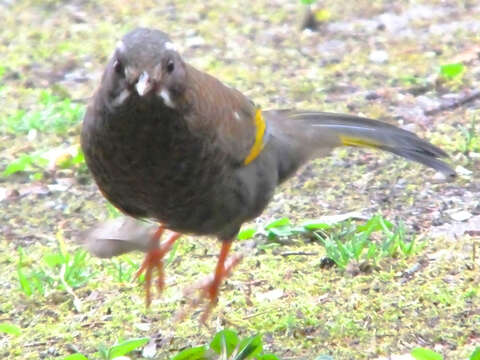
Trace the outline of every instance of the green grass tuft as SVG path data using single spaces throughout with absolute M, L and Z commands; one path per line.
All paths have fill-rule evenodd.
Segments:
M 27 110 L 22 109 L 18 110 L 12 115 L 6 118 L 2 126 L 7 133 L 20 134 L 25 134 L 33 130 L 36 130 L 43 133 L 65 133 L 75 125 L 79 123 L 83 117 L 84 111 L 84 105 L 75 103 L 66 98 L 62 99 L 51 92 L 47 90 L 42 90 L 39 95 L 37 106 Z

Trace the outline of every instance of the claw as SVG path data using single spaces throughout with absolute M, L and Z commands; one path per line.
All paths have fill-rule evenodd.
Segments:
M 233 269 L 242 260 L 242 255 L 239 254 L 233 255 L 230 259 L 226 260 L 232 243 L 230 242 L 223 242 L 216 269 L 214 274 L 200 281 L 196 284 L 186 289 L 184 293 L 185 296 L 191 298 L 187 305 L 187 310 L 182 310 L 176 317 L 180 320 L 185 318 L 187 311 L 192 309 L 198 306 L 206 300 L 207 301 L 200 319 L 201 323 L 205 325 L 212 311 L 218 302 L 218 295 L 220 286 L 225 279 L 229 277 Z M 199 293 L 197 297 L 192 296 L 195 292 Z
M 152 277 L 153 271 L 156 267 L 158 279 L 156 284 L 158 292 L 161 293 L 165 285 L 165 279 L 163 265 L 163 259 L 165 255 L 171 248 L 173 244 L 181 235 L 181 233 L 171 232 L 167 240 L 163 243 L 159 245 L 159 241 L 166 228 L 161 224 L 151 239 L 151 248 L 145 256 L 144 260 L 138 271 L 136 273 L 134 277 L 136 280 L 143 273 L 145 273 L 145 282 L 146 306 L 149 307 L 152 299 L 151 292 Z

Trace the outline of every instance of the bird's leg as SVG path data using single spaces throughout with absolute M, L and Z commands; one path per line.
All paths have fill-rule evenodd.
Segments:
M 201 322 L 205 323 L 209 316 L 212 310 L 216 305 L 218 301 L 219 288 L 223 281 L 225 279 L 230 275 L 234 267 L 239 263 L 242 258 L 241 254 L 234 255 L 228 258 L 228 256 L 232 243 L 231 239 L 230 241 L 222 241 L 222 244 L 215 271 L 213 275 L 195 285 L 191 288 L 187 289 L 186 296 L 197 290 L 200 290 L 200 296 L 197 300 L 193 300 L 190 304 L 192 306 L 196 306 L 205 298 L 208 302 L 201 318 Z
M 204 286 L 204 295 L 209 301 L 201 318 L 201 322 L 205 323 L 209 316 L 212 310 L 216 305 L 218 301 L 218 296 L 219 288 L 225 278 L 229 277 L 234 267 L 239 263 L 242 258 L 243 257 L 239 254 L 234 255 L 227 261 L 228 254 L 232 245 L 232 241 L 223 241 L 222 244 L 213 279 Z
M 161 225 L 159 227 L 150 240 L 151 244 L 150 250 L 147 253 L 141 266 L 134 277 L 137 278 L 143 273 L 145 273 L 146 306 L 149 307 L 151 300 L 151 286 L 153 270 L 156 268 L 158 273 L 157 286 L 159 293 L 164 289 L 165 281 L 163 267 L 163 259 L 165 255 L 170 249 L 175 241 L 182 235 L 176 232 L 171 232 L 166 241 L 160 244 L 160 239 L 165 230 L 165 226 Z

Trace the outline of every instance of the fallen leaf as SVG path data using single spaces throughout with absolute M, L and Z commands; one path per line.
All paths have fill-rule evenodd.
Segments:
M 156 339 L 152 338 L 147 345 L 143 348 L 142 352 L 142 356 L 146 358 L 154 358 L 154 357 L 156 354 L 157 350 L 157 346 Z
M 276 300 L 282 298 L 284 294 L 283 290 L 279 289 L 275 289 L 264 293 L 257 293 L 256 295 L 256 299 L 260 301 L 271 301 Z
M 13 199 L 19 196 L 20 195 L 18 191 L 15 189 L 0 187 L 0 202 L 4 200 L 8 200 Z
M 28 184 L 22 187 L 18 190 L 18 192 L 20 196 L 33 195 L 45 195 L 49 193 L 51 193 L 47 185 L 36 183 L 32 183 L 34 184 Z
M 450 213 L 449 215 L 453 220 L 462 222 L 467 220 L 469 219 L 474 215 L 468 211 L 462 210 L 461 211 Z
M 351 219 L 360 220 L 367 220 L 370 218 L 369 217 L 359 212 L 350 212 L 342 214 L 328 216 L 324 216 L 318 219 L 318 222 L 321 222 L 326 224 L 331 225 Z

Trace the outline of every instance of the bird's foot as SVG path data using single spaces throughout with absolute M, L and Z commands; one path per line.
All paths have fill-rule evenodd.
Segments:
M 188 300 L 187 310 L 197 307 L 205 301 L 208 301 L 204 308 L 200 321 L 205 324 L 214 307 L 215 307 L 218 302 L 218 297 L 219 289 L 224 280 L 229 277 L 233 269 L 241 260 L 243 256 L 239 254 L 235 254 L 226 261 L 226 256 L 230 247 L 230 244 L 226 247 L 224 242 L 215 273 L 186 289 L 184 293 Z M 187 313 L 184 309 L 178 316 L 182 320 Z M 197 297 L 193 297 L 195 293 L 199 293 Z
M 165 255 L 171 248 L 173 244 L 181 235 L 181 234 L 175 232 L 171 232 L 167 240 L 159 245 L 160 239 L 165 229 L 162 225 L 161 225 L 151 239 L 152 247 L 145 256 L 144 261 L 135 275 L 136 279 L 143 273 L 145 273 L 145 281 L 146 305 L 148 308 L 151 303 L 152 298 L 151 293 L 152 275 L 155 268 L 157 271 L 157 279 L 156 286 L 159 293 L 161 293 L 165 285 L 165 278 L 163 266 L 163 259 Z

